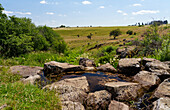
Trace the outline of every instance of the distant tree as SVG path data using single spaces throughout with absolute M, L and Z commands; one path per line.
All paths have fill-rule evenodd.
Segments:
M 120 29 L 116 29 L 110 32 L 110 37 L 113 36 L 114 36 L 114 38 L 115 40 L 117 36 L 121 35 L 122 31 L 121 33 Z
M 60 28 L 65 28 L 66 26 L 65 25 L 61 25 Z
M 168 21 L 166 20 L 165 19 L 164 24 L 168 24 Z

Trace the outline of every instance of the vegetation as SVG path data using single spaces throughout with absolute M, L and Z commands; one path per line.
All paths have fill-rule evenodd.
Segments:
M 116 29 L 110 32 L 110 36 L 114 36 L 114 38 L 115 40 L 117 36 L 121 35 L 122 31 L 121 33 L 120 29 Z
M 10 57 L 15 56 L 19 56 L 19 55 L 28 53 L 34 51 L 43 51 L 52 50 L 56 52 L 57 53 L 63 53 L 66 49 L 66 44 L 62 38 L 54 31 L 50 28 L 46 26 L 44 26 L 36 27 L 31 21 L 31 19 L 27 18 L 18 18 L 14 16 L 8 16 L 2 13 L 2 10 L 4 10 L 0 4 L 0 52 L 1 56 Z
M 61 108 L 61 104 L 59 99 L 54 91 L 50 91 L 46 90 L 46 91 L 41 89 L 36 86 L 29 84 L 25 84 L 25 85 L 18 81 L 20 80 L 21 76 L 14 74 L 13 74 L 9 72 L 7 67 L 1 67 L 0 70 L 0 106 L 4 105 L 5 104 L 8 106 L 4 108 L 7 109 L 12 109 L 17 110 L 30 109 L 28 108 L 35 109 L 45 109 L 49 110 L 54 109 L 60 110 Z
M 131 30 L 129 30 L 125 33 L 131 35 L 133 34 L 133 31 Z

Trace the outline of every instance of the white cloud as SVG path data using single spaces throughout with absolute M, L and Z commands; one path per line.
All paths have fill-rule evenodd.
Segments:
M 92 4 L 90 1 L 83 1 L 82 4 L 87 5 Z
M 9 14 L 13 14 L 15 12 L 3 10 L 3 14 L 4 13 L 8 15 Z
M 129 15 L 127 13 L 123 13 L 124 16 Z
M 47 15 L 54 15 L 54 13 L 52 12 L 46 12 Z
M 44 0 L 43 0 L 39 2 L 42 4 L 49 4 Z
M 25 15 L 31 15 L 31 12 L 24 12 L 26 13 L 22 12 L 15 12 L 16 14 Z
M 140 4 L 134 4 L 132 6 L 136 7 L 139 6 L 143 6 Z
M 120 10 L 117 10 L 117 13 L 120 13 L 125 16 L 128 15 L 128 14 Z
M 98 7 L 102 9 L 106 7 L 103 6 Z
M 161 12 L 158 10 L 153 11 L 155 10 L 143 10 L 136 12 L 132 12 L 133 15 L 137 15 L 150 14 L 155 14 Z
M 123 13 L 123 11 L 119 10 L 116 11 L 119 13 Z

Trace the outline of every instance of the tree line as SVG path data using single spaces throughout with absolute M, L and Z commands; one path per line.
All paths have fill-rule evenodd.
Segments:
M 34 51 L 49 51 L 47 50 L 53 51 L 57 53 L 63 53 L 66 49 L 66 44 L 62 38 L 54 31 L 49 27 L 45 26 L 38 26 L 38 27 L 33 24 L 31 19 L 27 18 L 20 18 L 13 16 L 8 16 L 5 14 L 3 12 L 4 9 L 0 3 L 0 55 L 3 56 L 7 57 L 18 56 L 22 54 L 23 54 Z

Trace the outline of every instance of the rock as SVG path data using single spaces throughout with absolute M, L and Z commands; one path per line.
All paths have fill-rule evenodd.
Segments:
M 83 105 L 82 104 L 78 102 L 66 101 L 62 103 L 62 110 L 85 110 Z
M 35 76 L 30 76 L 27 78 L 25 78 L 21 79 L 21 83 L 22 82 L 25 84 L 29 83 L 33 85 L 34 84 L 36 83 L 34 82 L 41 79 L 40 75 L 33 75 Z
M 141 58 L 125 58 L 120 60 L 119 59 L 118 69 L 119 67 L 119 72 L 124 73 L 128 75 L 134 75 L 138 73 L 141 69 L 140 62 L 141 62 Z
M 52 61 L 51 62 L 45 63 L 44 66 L 44 72 L 45 76 L 48 74 L 52 73 L 57 74 L 64 72 L 68 72 L 75 71 L 73 72 L 77 71 L 81 71 L 85 69 L 80 65 L 72 65 L 67 63 L 63 63 Z
M 140 71 L 139 73 L 134 76 L 134 80 L 138 82 L 144 87 L 150 87 L 156 85 L 158 85 L 160 82 L 160 80 L 158 76 L 150 72 L 146 71 Z
M 108 63 L 103 65 L 99 67 L 97 67 L 98 72 L 99 71 L 108 72 L 112 72 L 113 73 L 117 72 L 115 68 L 111 65 Z
M 117 102 L 119 101 L 112 100 L 110 104 L 109 103 L 109 107 L 108 110 L 129 110 L 129 106 L 121 102 Z
M 85 71 L 96 71 L 96 68 L 94 67 L 85 67 Z
M 55 89 L 59 94 L 61 98 L 61 101 L 70 101 L 83 103 L 87 96 L 87 92 L 89 92 L 89 85 L 85 76 L 81 77 L 73 78 L 66 79 L 53 83 L 50 85 L 45 86 L 43 89 L 51 89 L 49 90 Z
M 126 82 L 109 82 L 105 84 L 106 89 L 111 93 L 112 93 L 112 97 L 113 97 L 118 100 L 123 101 L 127 101 L 132 100 L 136 98 L 144 92 L 142 90 L 140 84 L 136 83 Z
M 161 70 L 167 70 L 169 72 L 170 69 L 168 65 L 162 62 L 158 61 L 154 61 L 146 63 L 145 67 L 147 71 L 148 70 L 150 71 Z
M 105 90 L 101 90 L 103 91 L 98 91 L 93 93 L 89 93 L 86 101 L 86 107 L 87 109 L 96 110 L 100 110 L 98 109 L 102 110 L 107 108 L 110 102 L 111 98 L 111 94 Z
M 158 98 L 165 97 L 170 97 L 170 78 L 169 78 L 165 80 L 159 85 L 154 94 L 154 97 Z
M 170 110 L 170 98 L 161 98 L 157 100 L 153 103 L 154 105 L 153 110 Z
M 34 66 L 36 67 L 24 66 L 11 66 L 10 68 L 10 72 L 14 74 L 18 74 L 24 77 L 27 77 L 37 75 L 38 72 L 39 74 L 39 71 L 43 69 L 42 67 L 38 67 Z
M 166 61 L 164 62 L 163 63 L 169 66 L 170 69 L 170 61 Z
M 160 62 L 160 61 L 152 58 L 148 58 L 144 57 L 142 60 L 143 67 L 144 65 L 145 67 L 146 63 L 156 61 Z
M 96 66 L 94 62 L 94 61 L 91 60 L 87 58 L 80 58 L 79 63 L 79 65 L 81 65 L 85 67 L 96 67 Z

